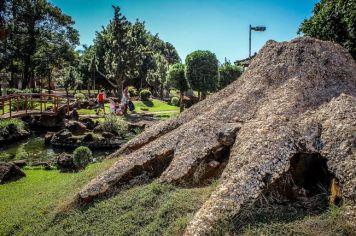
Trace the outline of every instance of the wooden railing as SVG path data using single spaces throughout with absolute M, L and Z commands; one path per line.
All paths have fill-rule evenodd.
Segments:
M 40 114 L 55 115 L 58 113 L 59 109 L 65 107 L 67 115 L 69 114 L 70 108 L 70 99 L 66 97 L 52 94 L 12 94 L 14 95 L 2 96 L 0 98 L 0 104 L 1 108 L 0 113 L 1 117 L 6 118 L 12 118 L 16 116 L 24 116 L 34 114 Z

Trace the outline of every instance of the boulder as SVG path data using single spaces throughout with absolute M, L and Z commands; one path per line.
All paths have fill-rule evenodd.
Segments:
M 113 133 L 109 132 L 103 132 L 101 135 L 106 139 L 111 139 L 115 137 L 115 135 Z
M 24 160 L 16 160 L 11 163 L 14 163 L 17 167 L 22 168 L 26 166 L 27 166 L 27 162 Z
M 73 158 L 71 155 L 65 153 L 61 153 L 57 158 L 56 165 L 58 169 L 62 172 L 73 172 L 77 171 L 77 168 L 74 163 Z
M 3 145 L 9 143 L 18 141 L 25 138 L 29 137 L 30 133 L 30 132 L 25 129 L 20 129 L 16 126 L 14 124 L 10 124 L 5 127 L 1 129 L 0 130 L 0 145 Z
M 97 122 L 96 124 L 91 118 L 84 118 L 79 120 L 85 125 L 88 130 L 92 130 L 97 126 Z
M 55 133 L 53 132 L 47 132 L 44 138 L 45 142 L 45 144 L 50 144 L 51 141 Z
M 85 142 L 90 142 L 94 141 L 94 137 L 92 133 L 88 133 L 83 137 L 82 141 Z
M 83 135 L 86 131 L 86 126 L 82 123 L 78 121 L 68 121 L 65 126 L 66 128 L 67 129 L 75 135 Z
M 79 114 L 76 108 L 75 107 L 72 111 L 71 113 L 70 111 L 70 115 L 69 115 L 71 119 L 77 121 L 79 118 Z
M 7 182 L 14 181 L 26 176 L 24 172 L 17 166 L 13 163 L 8 163 L 0 162 L 0 184 L 3 184 Z

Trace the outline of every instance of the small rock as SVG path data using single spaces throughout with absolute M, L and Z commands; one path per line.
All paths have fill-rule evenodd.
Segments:
M 84 142 L 90 142 L 94 141 L 94 137 L 92 133 L 87 133 L 82 140 Z
M 14 181 L 26 176 L 24 172 L 17 166 L 13 163 L 7 163 L 1 162 L 0 165 L 0 184 L 6 183 L 7 182 Z
M 51 140 L 52 139 L 54 134 L 56 133 L 52 132 L 47 132 L 44 139 L 45 140 L 45 144 L 50 144 Z
M 104 138 L 109 139 L 113 138 L 114 136 L 115 135 L 109 132 L 103 132 L 102 135 Z
M 82 123 L 78 121 L 70 121 L 65 125 L 66 129 L 67 129 L 71 132 L 76 135 L 81 135 L 85 133 L 86 131 L 86 126 Z
M 61 153 L 57 159 L 57 168 L 62 172 L 72 172 L 77 171 L 77 168 L 74 163 L 73 158 L 71 155 L 64 153 Z

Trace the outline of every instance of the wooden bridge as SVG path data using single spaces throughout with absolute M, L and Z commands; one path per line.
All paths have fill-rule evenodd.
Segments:
M 70 100 L 68 97 L 51 94 L 13 94 L 15 95 L 3 96 L 0 97 L 0 118 L 6 119 L 9 118 L 18 118 L 27 116 L 36 115 L 57 116 L 58 112 L 64 109 L 67 114 L 69 114 L 70 108 Z

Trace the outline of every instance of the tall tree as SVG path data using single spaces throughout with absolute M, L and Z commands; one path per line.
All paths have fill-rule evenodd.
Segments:
M 219 74 L 218 67 L 218 61 L 215 54 L 209 51 L 196 51 L 186 56 L 186 76 L 192 89 L 197 91 L 203 96 L 199 98 L 204 100 L 208 92 L 212 92 L 216 90 L 218 83 Z
M 168 62 L 162 54 L 155 54 L 154 57 L 155 66 L 154 68 L 149 70 L 147 77 L 147 81 L 152 88 L 154 89 L 156 95 L 158 95 L 161 99 L 163 98 L 163 94 L 164 88 L 166 84 L 166 78 L 169 64 L 168 63 Z
M 60 54 L 65 60 L 70 47 L 73 48 L 78 44 L 79 40 L 78 32 L 73 28 L 74 22 L 69 16 L 63 14 L 61 10 L 45 0 L 14 0 L 7 6 L 11 12 L 11 31 L 9 32 L 9 36 L 11 44 L 11 49 L 12 62 L 17 60 L 21 62 L 21 68 L 23 75 L 23 84 L 28 87 L 33 80 L 34 79 L 36 64 L 41 63 L 42 58 L 37 57 L 41 48 L 46 47 L 50 43 L 52 47 L 56 47 L 60 51 L 65 51 L 64 55 Z
M 177 63 L 178 64 L 171 65 L 169 68 L 167 75 L 167 82 L 168 86 L 172 87 L 179 90 L 180 92 L 180 112 L 183 112 L 184 108 L 184 92 L 188 90 L 189 89 L 189 85 L 187 80 L 185 76 L 185 67 L 183 64 Z
M 321 0 L 321 2 L 316 4 L 313 11 L 313 16 L 309 19 L 304 20 L 300 27 L 299 31 L 309 36 L 318 38 L 324 40 L 332 41 L 338 43 L 347 49 L 352 55 L 355 60 L 356 58 L 356 0 Z

